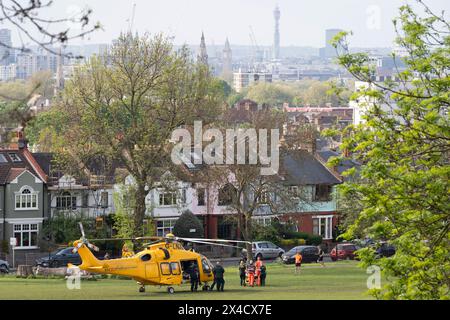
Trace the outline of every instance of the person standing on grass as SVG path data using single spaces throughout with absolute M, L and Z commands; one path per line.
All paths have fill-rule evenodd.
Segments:
M 263 263 L 260 256 L 259 257 L 258 255 L 257 260 L 255 263 L 255 276 L 257 285 L 260 286 L 260 278 L 261 268 L 263 265 Z
M 217 261 L 217 263 L 213 270 L 214 277 L 215 281 L 217 284 L 217 291 L 219 291 L 223 292 L 224 290 L 224 283 L 225 285 L 224 277 L 225 269 L 221 266 L 219 261 Z
M 240 284 L 242 286 L 246 286 L 246 265 L 244 259 L 240 260 L 239 266 Z
M 318 248 L 318 254 L 319 256 L 317 262 L 321 264 L 322 268 L 323 267 L 325 266 L 323 261 L 324 255 L 324 253 L 320 245 L 316 248 Z
M 295 256 L 295 267 L 296 267 L 295 271 L 296 275 L 298 273 L 300 273 L 302 259 L 302 255 L 301 255 L 300 251 L 297 251 L 296 255 Z
M 260 271 L 260 286 L 265 286 L 266 272 L 266 266 L 264 265 L 262 265 Z
M 254 285 L 255 267 L 253 260 L 250 260 L 248 267 L 247 266 L 248 280 L 249 286 L 253 287 Z
M 190 270 L 190 274 L 191 292 L 197 291 L 198 290 L 199 274 L 197 267 L 193 264 L 192 263 Z

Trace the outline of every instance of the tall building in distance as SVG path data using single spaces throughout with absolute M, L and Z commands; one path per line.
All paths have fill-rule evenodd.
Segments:
M 197 60 L 201 63 L 208 65 L 208 57 L 205 40 L 204 33 L 202 32 L 200 47 L 200 51 Z
M 232 65 L 232 52 L 228 38 L 226 38 L 225 46 L 222 53 L 222 76 L 225 80 L 230 81 L 232 80 L 232 74 L 233 70 Z
M 337 56 L 336 51 L 336 49 L 332 46 L 331 42 L 336 35 L 343 30 L 339 29 L 327 29 L 325 32 L 325 45 L 323 53 L 323 57 L 326 58 L 332 58 Z
M 280 15 L 280 11 L 278 6 L 277 5 L 273 13 L 274 14 L 275 26 L 274 36 L 273 53 L 273 59 L 278 60 L 280 57 L 280 36 L 279 25 Z
M 9 65 L 13 60 L 13 58 L 14 50 L 12 49 L 11 30 L 7 29 L 0 29 L 0 65 Z

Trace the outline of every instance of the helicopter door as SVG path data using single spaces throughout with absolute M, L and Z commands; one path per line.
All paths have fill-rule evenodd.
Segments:
M 155 263 L 149 263 L 145 265 L 145 268 L 146 278 L 149 279 L 159 278 L 159 269 L 157 264 Z

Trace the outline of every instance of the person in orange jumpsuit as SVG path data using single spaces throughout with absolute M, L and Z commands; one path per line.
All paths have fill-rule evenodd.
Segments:
M 300 252 L 298 250 L 295 256 L 295 264 L 296 270 L 295 268 L 295 273 L 299 273 L 301 268 L 302 256 Z
M 250 262 L 247 268 L 248 278 L 248 280 L 249 286 L 253 287 L 254 285 L 255 267 L 255 266 L 252 260 L 250 260 Z
M 261 273 L 261 268 L 263 264 L 263 260 L 262 262 L 261 257 L 258 257 L 256 262 L 255 265 L 255 274 L 257 285 L 259 286 L 261 285 L 261 281 L 260 277 Z

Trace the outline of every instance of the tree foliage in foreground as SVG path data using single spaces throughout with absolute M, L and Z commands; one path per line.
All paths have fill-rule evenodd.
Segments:
M 344 196 L 349 194 L 362 204 L 362 211 L 347 232 L 346 237 L 350 238 L 363 228 L 366 234 L 376 240 L 386 240 L 394 244 L 397 250 L 393 257 L 375 260 L 372 249 L 361 250 L 363 266 L 378 265 L 389 280 L 379 289 L 371 290 L 376 297 L 386 299 L 450 299 L 450 207 L 449 197 L 450 183 L 450 168 L 449 164 L 450 136 L 448 115 L 450 84 L 449 72 L 450 60 L 450 27 L 444 14 L 435 14 L 419 0 L 424 11 L 420 16 L 407 5 L 401 7 L 399 18 L 394 21 L 398 36 L 397 43 L 409 53 L 405 58 L 406 70 L 398 72 L 399 82 L 372 83 L 370 79 L 372 70 L 367 55 L 345 53 L 338 59 L 356 78 L 371 83 L 369 89 L 358 94 L 362 101 L 367 101 L 366 122 L 360 126 L 348 128 L 348 134 L 342 147 L 352 152 L 354 158 L 362 164 L 359 175 L 363 182 L 358 183 L 346 182 L 342 189 Z M 344 34 L 334 43 L 348 48 Z

